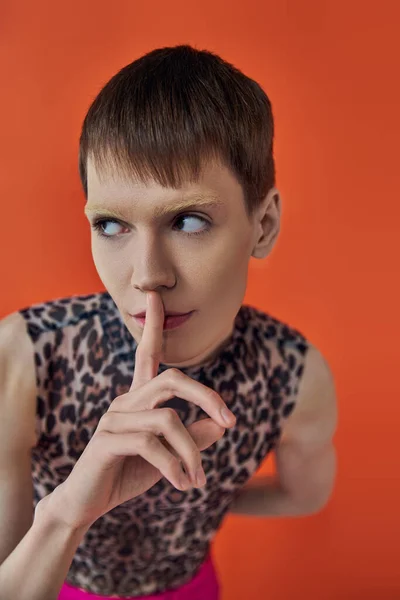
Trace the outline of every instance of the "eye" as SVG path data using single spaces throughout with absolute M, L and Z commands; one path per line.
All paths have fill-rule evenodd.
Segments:
M 203 217 L 196 215 L 184 214 L 186 215 L 180 215 L 175 221 L 175 228 L 184 234 L 191 237 L 204 234 L 210 231 L 211 227 L 211 223 Z M 100 217 L 91 226 L 93 230 L 97 232 L 99 236 L 108 239 L 118 239 L 122 234 L 117 230 L 121 228 L 126 229 L 125 226 L 114 219 L 106 219 Z M 110 224 L 112 229 L 106 232 L 106 227 Z M 188 226 L 179 227 L 183 223 L 188 223 Z M 203 225 L 201 229 L 199 229 L 198 222 Z
M 186 231 L 178 227 L 179 230 L 188 235 L 198 235 L 205 232 L 209 230 L 210 226 L 209 221 L 204 218 L 197 215 L 182 215 L 177 218 L 176 223 L 188 222 L 189 224 Z M 199 226 L 196 226 L 196 221 L 202 223 L 203 227 L 199 232 Z
M 116 221 L 112 219 L 98 219 L 93 223 L 92 227 L 101 237 L 110 238 L 115 237 L 119 233 L 115 231 L 115 226 L 116 228 L 121 227 L 121 225 Z M 114 225 L 114 231 L 108 232 L 109 233 L 104 233 L 105 225 L 110 223 Z

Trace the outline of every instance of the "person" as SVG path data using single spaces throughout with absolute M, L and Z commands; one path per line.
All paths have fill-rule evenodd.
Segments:
M 310 515 L 324 508 L 332 492 L 335 476 L 336 397 L 333 374 L 321 351 L 294 327 L 244 302 L 250 258 L 265 259 L 272 251 L 280 230 L 281 196 L 276 184 L 273 150 L 274 126 L 271 102 L 260 85 L 211 51 L 183 45 L 155 49 L 121 69 L 98 93 L 84 119 L 79 146 L 79 171 L 86 200 L 85 214 L 90 224 L 93 261 L 106 290 L 86 295 L 74 295 L 28 306 L 4 317 L 0 323 L 1 482 L 0 493 L 0 600 L 94 600 L 100 598 L 218 599 L 222 589 L 212 557 L 212 540 L 229 512 L 256 517 Z M 275 475 L 252 478 L 269 453 L 276 458 Z

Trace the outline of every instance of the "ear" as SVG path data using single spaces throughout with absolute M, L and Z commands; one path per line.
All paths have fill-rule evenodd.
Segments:
M 253 257 L 262 259 L 268 256 L 272 250 L 279 234 L 280 229 L 281 207 L 281 201 L 280 192 L 274 187 L 272 187 L 258 209 L 255 222 L 256 240 L 252 255 Z

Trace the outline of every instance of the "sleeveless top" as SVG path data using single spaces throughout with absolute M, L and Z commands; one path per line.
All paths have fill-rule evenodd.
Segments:
M 184 492 L 178 490 L 164 477 L 145 493 L 120 505 L 99 518 L 90 528 L 76 551 L 66 579 L 69 584 L 95 594 L 125 596 L 151 595 L 180 587 L 194 577 L 209 553 L 210 544 L 228 512 L 231 503 L 279 440 L 283 423 L 293 410 L 309 344 L 300 332 L 251 306 L 242 305 L 235 319 L 232 334 L 216 357 L 201 366 L 179 369 L 189 376 L 218 392 L 237 418 L 235 426 L 226 430 L 222 438 L 201 453 L 207 483 L 202 489 L 192 488 Z M 25 319 L 28 333 L 34 345 L 37 388 L 36 445 L 32 451 L 32 475 L 34 490 L 34 505 L 66 479 L 95 431 L 101 417 L 116 397 L 129 391 L 133 376 L 137 343 L 128 330 L 116 305 L 107 291 L 86 295 L 77 295 L 32 305 L 19 311 Z M 185 427 L 208 415 L 196 405 L 176 397 L 162 404 L 175 408 Z M 159 373 L 167 369 L 166 365 L 160 364 Z

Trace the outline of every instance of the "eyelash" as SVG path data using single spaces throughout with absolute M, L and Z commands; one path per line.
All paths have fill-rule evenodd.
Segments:
M 105 223 L 115 223 L 119 225 L 124 226 L 116 219 L 105 218 L 101 218 L 101 217 L 93 222 L 92 227 L 100 237 L 107 239 L 107 240 L 116 239 L 118 238 L 118 234 L 110 236 L 103 233 L 101 226 Z M 184 214 L 179 216 L 177 220 L 183 219 L 185 217 L 193 217 L 202 221 L 207 226 L 200 231 L 196 232 L 187 233 L 182 231 L 183 235 L 190 237 L 195 236 L 199 236 L 206 233 L 209 233 L 211 228 L 211 223 L 206 219 L 198 215 L 190 214 Z

